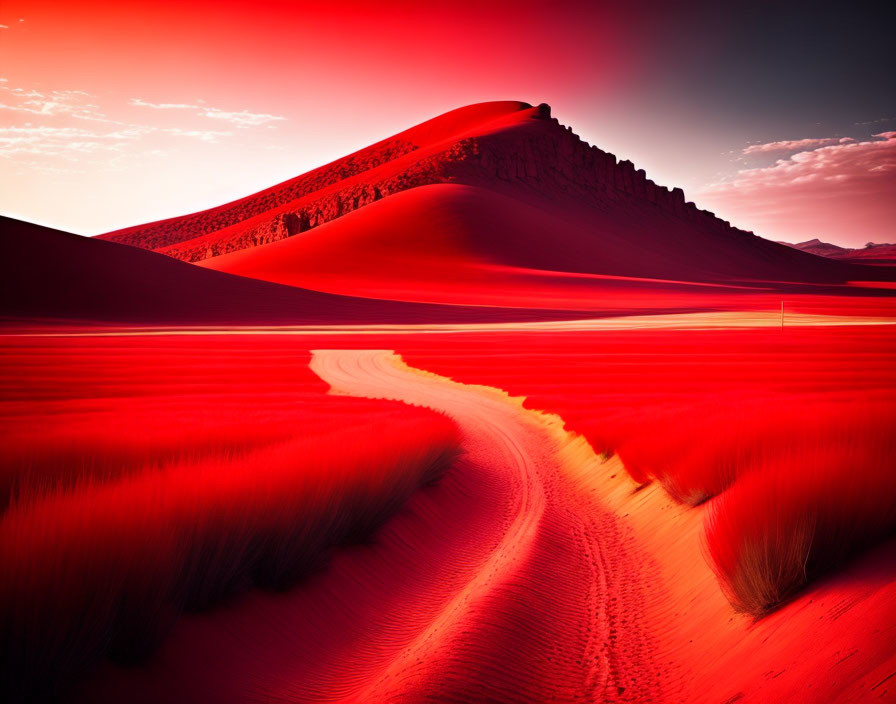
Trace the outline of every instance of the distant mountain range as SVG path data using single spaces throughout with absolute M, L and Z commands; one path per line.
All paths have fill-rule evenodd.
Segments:
M 795 244 L 784 242 L 780 243 L 805 252 L 834 259 L 873 264 L 896 264 L 896 244 L 888 243 L 868 243 L 864 248 L 847 248 L 824 242 L 816 238 Z

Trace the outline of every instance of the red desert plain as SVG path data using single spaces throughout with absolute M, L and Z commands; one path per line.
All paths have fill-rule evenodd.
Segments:
M 147 702 L 658 702 L 663 703 L 884 702 L 896 700 L 896 272 L 887 258 L 826 258 L 738 229 L 581 138 L 551 115 L 550 106 L 507 101 L 473 105 L 449 112 L 299 177 L 213 209 L 86 238 L 5 217 L 2 252 L 0 599 L 5 701 Z

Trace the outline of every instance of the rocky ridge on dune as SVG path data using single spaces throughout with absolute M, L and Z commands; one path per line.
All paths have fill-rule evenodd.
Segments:
M 686 201 L 682 189 L 659 186 L 631 163 L 587 143 L 552 116 L 548 104 L 522 108 L 519 121 L 500 129 L 490 129 L 490 120 L 483 121 L 481 135 L 473 128 L 461 136 L 432 144 L 414 144 L 413 129 L 293 180 L 236 202 L 202 212 L 111 233 L 102 238 L 161 252 L 182 260 L 195 261 L 284 239 L 326 223 L 389 195 L 419 186 L 443 183 L 463 183 L 571 196 L 589 205 L 609 201 L 632 201 L 642 207 L 655 209 L 701 228 L 739 237 L 753 236 Z

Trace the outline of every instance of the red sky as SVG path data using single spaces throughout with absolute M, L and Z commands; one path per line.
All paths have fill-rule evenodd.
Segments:
M 887 96 L 842 94 L 850 109 L 793 90 L 764 95 L 769 82 L 749 73 L 766 63 L 769 77 L 800 61 L 775 64 L 775 52 L 742 45 L 756 34 L 734 11 L 717 12 L 708 4 L 670 15 L 663 4 L 641 3 L 636 14 L 617 9 L 618 3 L 456 3 L 433 10 L 419 3 L 189 2 L 5 1 L 0 8 L 0 120 L 1 212 L 88 235 L 203 208 L 270 186 L 454 107 L 485 100 L 510 99 L 550 103 L 555 114 L 585 139 L 634 162 L 661 184 L 684 186 L 689 196 L 742 226 L 774 239 L 822 239 L 852 244 L 893 239 L 894 211 L 880 196 L 893 190 L 893 140 L 870 136 L 896 129 Z M 811 187 L 786 185 L 809 168 L 815 176 Z M 803 69 L 826 65 L 815 56 Z M 747 69 L 739 52 L 755 58 Z M 818 201 L 828 209 L 803 206 Z

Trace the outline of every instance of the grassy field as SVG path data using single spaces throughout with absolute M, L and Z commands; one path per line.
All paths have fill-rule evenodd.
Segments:
M 368 540 L 417 488 L 436 480 L 455 457 L 459 440 L 455 424 L 442 415 L 402 404 L 325 395 L 328 387 L 307 369 L 308 352 L 274 340 L 139 340 L 126 338 L 65 345 L 55 341 L 4 350 L 2 471 L 5 507 L 0 522 L 0 556 L 5 576 L 0 585 L 0 624 L 4 637 L 5 682 L 13 699 L 51 691 L 107 656 L 118 662 L 140 661 L 162 641 L 181 612 L 207 609 L 252 587 L 283 589 L 322 568 L 333 548 Z

